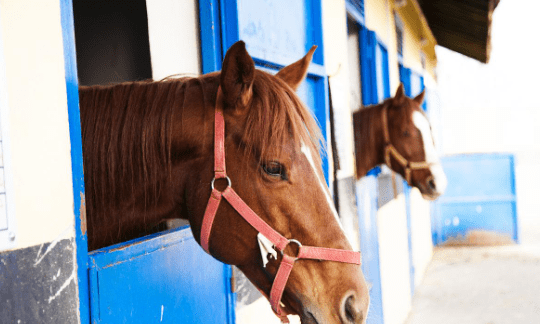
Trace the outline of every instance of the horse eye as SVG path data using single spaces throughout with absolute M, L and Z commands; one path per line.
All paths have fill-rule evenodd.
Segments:
M 264 163 L 262 166 L 263 170 L 269 175 L 275 177 L 281 177 L 282 179 L 286 179 L 285 169 L 283 165 L 278 162 L 272 161 L 273 162 Z
M 405 137 L 409 137 L 410 136 L 410 132 L 406 130 L 403 132 L 403 136 Z

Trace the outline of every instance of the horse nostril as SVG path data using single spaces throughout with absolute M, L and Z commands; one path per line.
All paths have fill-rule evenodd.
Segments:
M 341 310 L 342 323 L 347 324 L 352 324 L 361 323 L 363 319 L 363 313 L 361 309 L 361 306 L 353 292 L 346 297 Z
M 428 187 L 433 191 L 437 190 L 436 189 L 436 184 L 434 179 L 432 178 L 428 180 Z

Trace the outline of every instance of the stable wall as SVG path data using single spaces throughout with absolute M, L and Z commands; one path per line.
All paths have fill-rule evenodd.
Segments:
M 424 200 L 417 188 L 412 188 L 409 195 L 410 216 L 408 228 L 405 200 L 404 194 L 400 194 L 394 199 L 380 206 L 377 215 L 379 238 L 379 253 L 384 323 L 403 323 L 409 311 L 414 287 L 421 283 L 424 274 L 432 256 L 430 202 Z M 403 51 L 402 64 L 425 76 L 428 91 L 433 95 L 427 96 L 428 100 L 433 97 L 436 90 L 435 75 L 434 68 L 437 63 L 434 53 L 435 42 L 433 37 L 423 21 L 423 16 L 418 16 L 417 3 L 413 0 L 406 1 L 404 6 L 398 6 L 391 0 L 365 0 L 366 27 L 376 32 L 379 39 L 387 47 L 388 53 L 391 95 L 393 96 L 400 82 L 394 12 L 398 14 L 403 23 Z M 422 54 L 425 59 L 425 70 L 422 66 Z M 389 172 L 387 168 L 383 168 L 383 174 Z M 432 105 L 428 101 L 428 111 Z M 411 243 L 409 248 L 409 238 Z
M 17 248 L 23 248 L 51 241 L 59 237 L 73 237 L 74 222 L 70 148 L 62 33 L 60 22 L 60 6 L 58 1 L 47 2 L 35 1 L 5 1 L 0 4 L 4 53 L 9 114 L 9 122 L 14 184 L 17 228 L 16 234 Z
M 14 250 L 0 252 L 0 280 L 2 287 L 0 298 L 0 323 L 78 323 L 78 310 L 74 234 L 74 205 L 66 87 L 60 1 L 0 1 L 1 38 L 5 65 L 5 81 L 6 108 L 9 117 L 4 121 L 10 129 L 6 139 L 11 143 L 10 156 L 4 157 L 11 161 L 11 172 L 6 177 L 13 179 L 13 186 L 14 208 L 16 226 Z

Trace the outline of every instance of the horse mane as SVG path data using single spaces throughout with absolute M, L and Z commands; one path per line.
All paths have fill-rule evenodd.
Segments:
M 172 165 L 171 161 L 172 117 L 176 106 L 183 106 L 186 78 L 159 82 L 144 81 L 130 82 L 107 86 L 80 87 L 79 91 L 80 99 L 85 180 L 86 186 L 87 212 L 92 218 L 104 217 L 107 211 L 112 212 L 111 207 L 119 205 L 128 196 L 132 196 L 143 187 L 149 189 L 144 192 L 144 201 L 146 205 L 156 202 L 163 185 L 161 180 L 170 173 Z
M 122 204 L 130 205 L 144 187 L 144 206 L 156 205 L 161 191 L 166 189 L 166 181 L 170 178 L 175 158 L 173 143 L 173 115 L 177 121 L 179 113 L 183 118 L 183 111 L 189 100 L 201 100 L 203 121 L 207 113 L 213 113 L 215 93 L 219 82 L 219 73 L 209 77 L 173 79 L 169 78 L 159 81 L 138 81 L 106 86 L 82 86 L 79 90 L 80 99 L 87 209 L 88 217 L 97 223 L 112 220 L 109 214 L 121 209 Z M 260 159 L 267 157 L 271 148 L 281 147 L 288 139 L 303 143 L 318 153 L 322 137 L 317 123 L 306 106 L 302 103 L 286 83 L 261 71 L 256 71 L 253 87 L 253 107 L 246 116 L 242 139 L 244 154 L 256 156 Z M 193 126 L 182 123 L 182 127 L 200 127 L 205 130 L 213 129 L 212 125 Z M 127 219 L 129 215 L 120 215 L 116 217 Z M 194 92 L 192 87 L 199 87 Z

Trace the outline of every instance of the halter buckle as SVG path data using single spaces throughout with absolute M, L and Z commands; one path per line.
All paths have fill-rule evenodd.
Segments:
M 289 246 L 292 243 L 296 244 L 298 247 L 298 253 L 299 253 L 302 246 L 302 244 L 297 240 L 293 239 L 289 239 L 289 241 L 287 245 L 282 249 L 284 250 L 280 250 L 280 252 L 282 256 L 284 255 L 284 251 L 288 245 Z M 297 256 L 294 258 L 297 258 L 298 254 Z
M 217 178 L 220 179 L 226 179 L 227 181 L 227 187 L 231 187 L 232 186 L 230 178 L 227 176 L 223 177 L 225 178 Z M 211 189 L 214 190 L 215 188 L 214 184 L 216 179 L 215 177 L 214 177 L 211 182 Z

